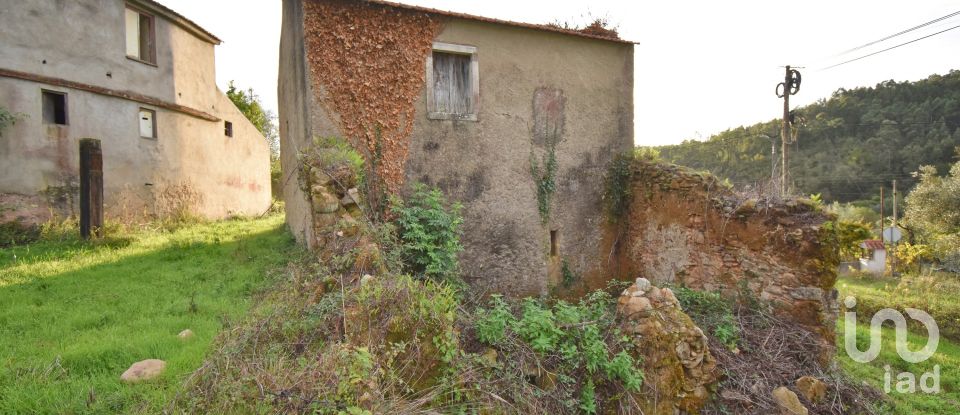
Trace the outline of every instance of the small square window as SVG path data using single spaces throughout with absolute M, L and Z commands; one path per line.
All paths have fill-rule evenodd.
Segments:
M 155 64 L 156 60 L 154 17 L 127 7 L 125 14 L 126 40 L 126 53 L 128 57 L 144 62 Z
M 156 112 L 150 109 L 140 108 L 138 116 L 140 136 L 144 138 L 157 138 L 156 117 Z
M 228 121 L 225 121 L 224 125 L 225 131 L 225 135 L 228 137 L 233 137 L 233 126 L 232 122 Z
M 442 43 L 436 42 L 433 46 L 433 53 L 427 58 L 427 100 L 428 118 L 435 119 L 477 120 L 479 102 L 479 79 L 476 47 Z
M 67 114 L 67 109 L 66 94 L 49 91 L 42 91 L 42 119 L 45 124 L 68 125 Z

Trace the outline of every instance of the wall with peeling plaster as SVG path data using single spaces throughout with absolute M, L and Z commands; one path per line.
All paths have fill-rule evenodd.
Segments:
M 565 258 L 572 272 L 579 275 L 603 273 L 605 262 L 602 250 L 605 224 L 602 205 L 603 175 L 612 156 L 633 147 L 633 45 L 527 28 L 439 15 L 443 28 L 434 40 L 478 47 L 480 93 L 478 121 L 428 120 L 424 88 L 417 99 L 405 169 L 405 186 L 419 181 L 440 187 L 450 199 L 463 202 L 465 221 L 464 252 L 461 259 L 465 279 L 477 288 L 523 295 L 545 294 L 560 285 L 560 265 Z M 337 114 L 314 102 L 324 95 L 323 84 L 309 75 L 324 68 L 311 68 L 303 45 L 312 28 L 305 26 L 301 0 L 285 0 L 280 75 L 280 112 L 288 222 L 300 241 L 310 241 L 309 212 L 296 182 L 296 152 L 309 144 L 311 137 L 342 136 Z M 557 140 L 557 186 L 549 219 L 544 224 L 538 212 L 536 186 L 530 171 L 531 153 L 540 158 L 548 138 Z M 559 256 L 550 255 L 550 230 L 559 231 Z
M 478 121 L 429 120 L 424 117 L 425 101 L 419 100 L 407 167 L 407 182 L 419 181 L 439 186 L 449 196 L 464 203 L 465 229 L 463 263 L 466 279 L 475 286 L 492 290 L 536 295 L 546 293 L 561 284 L 560 265 L 565 258 L 573 274 L 582 275 L 601 272 L 604 255 L 600 250 L 606 220 L 602 213 L 603 176 L 612 157 L 633 145 L 633 46 L 536 30 L 460 19 L 449 19 L 436 41 L 477 46 L 480 78 L 480 111 Z M 550 216 L 544 225 L 538 211 L 536 185 L 530 172 L 531 152 L 539 161 L 549 140 L 555 140 L 558 166 Z M 550 230 L 558 230 L 559 256 L 550 256 Z

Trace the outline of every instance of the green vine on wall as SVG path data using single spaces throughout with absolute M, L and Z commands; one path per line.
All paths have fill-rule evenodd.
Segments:
M 10 126 L 14 125 L 19 119 L 26 117 L 26 115 L 21 113 L 17 113 L 11 112 L 4 107 L 0 106 L 0 136 L 2 136 L 3 130 Z
M 631 185 L 633 174 L 632 166 L 634 158 L 634 154 L 629 153 L 619 155 L 613 160 L 608 170 L 605 182 L 605 191 L 604 198 L 610 222 L 615 223 L 619 221 L 627 212 L 632 197 Z
M 552 196 L 556 189 L 556 173 L 557 169 L 556 148 L 556 143 L 548 139 L 546 152 L 542 157 L 542 161 L 539 163 L 533 151 L 530 154 L 531 172 L 536 185 L 538 208 L 542 223 L 546 224 L 549 220 L 551 207 L 551 202 Z

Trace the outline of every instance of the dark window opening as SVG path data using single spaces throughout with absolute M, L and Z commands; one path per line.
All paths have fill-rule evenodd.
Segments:
M 559 256 L 558 235 L 558 230 L 550 230 L 551 256 L 555 257 Z
M 67 125 L 67 113 L 66 94 L 48 91 L 42 91 L 42 114 L 43 122 L 47 124 Z
M 225 122 L 225 135 L 228 137 L 233 137 L 233 126 L 232 122 L 226 121 Z

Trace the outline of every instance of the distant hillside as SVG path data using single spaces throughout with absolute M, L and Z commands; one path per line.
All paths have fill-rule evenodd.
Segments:
M 791 145 L 790 168 L 797 191 L 803 193 L 822 193 L 826 200 L 850 201 L 873 198 L 882 183 L 897 179 L 904 190 L 911 189 L 916 181 L 910 175 L 921 165 L 935 165 L 942 175 L 957 158 L 956 146 L 960 146 L 960 71 L 954 70 L 945 76 L 935 75 L 917 82 L 886 81 L 872 88 L 840 89 L 829 98 L 793 111 L 806 121 L 799 131 L 798 143 Z M 780 119 L 745 127 L 740 127 L 722 132 L 705 141 L 685 141 L 681 144 L 658 147 L 662 157 L 674 163 L 711 171 L 718 176 L 728 178 L 737 186 L 769 180 L 771 168 L 770 142 L 764 135 L 776 138 L 778 159 L 780 155 L 779 141 Z

